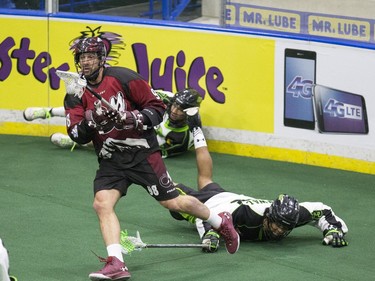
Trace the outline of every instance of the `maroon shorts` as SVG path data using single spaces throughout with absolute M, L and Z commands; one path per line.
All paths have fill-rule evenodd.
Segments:
M 148 157 L 131 168 L 127 167 L 122 169 L 119 167 L 114 168 L 109 161 L 101 161 L 99 168 L 97 171 L 94 181 L 94 193 L 102 190 L 118 189 L 124 197 L 127 193 L 128 187 L 132 184 L 136 184 L 141 186 L 153 197 L 158 201 L 162 201 L 172 199 L 179 195 L 171 178 L 170 177 L 159 151 L 156 151 L 148 156 Z

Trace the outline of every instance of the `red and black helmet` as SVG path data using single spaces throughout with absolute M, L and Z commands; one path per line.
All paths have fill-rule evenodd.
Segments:
M 81 39 L 75 44 L 73 53 L 74 55 L 74 59 L 76 64 L 79 64 L 79 59 L 81 54 L 86 53 L 96 53 L 102 65 L 103 65 L 106 59 L 106 48 L 104 42 L 98 37 L 90 37 L 88 38 L 83 38 Z

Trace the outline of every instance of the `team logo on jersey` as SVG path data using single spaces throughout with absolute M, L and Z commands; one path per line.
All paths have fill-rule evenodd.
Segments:
M 319 219 L 323 216 L 323 212 L 321 211 L 313 211 L 311 214 L 311 215 L 314 220 L 318 220 Z
M 173 186 L 173 183 L 170 176 L 169 176 L 168 172 L 166 173 L 164 173 L 159 179 L 159 181 L 160 185 L 166 188 L 171 188 L 169 187 Z
M 122 112 L 126 111 L 127 109 L 127 107 L 125 101 L 124 94 L 120 91 L 118 91 L 116 95 L 111 97 L 109 101 L 110 103 L 117 111 Z
M 78 138 L 78 128 L 76 124 L 71 131 L 71 135 L 72 134 L 74 138 Z

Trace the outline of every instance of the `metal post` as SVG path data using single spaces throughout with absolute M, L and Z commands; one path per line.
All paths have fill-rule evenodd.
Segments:
M 57 13 L 59 9 L 59 0 L 45 0 L 45 11 L 49 14 Z
M 170 0 L 162 0 L 162 18 L 165 20 L 170 20 Z

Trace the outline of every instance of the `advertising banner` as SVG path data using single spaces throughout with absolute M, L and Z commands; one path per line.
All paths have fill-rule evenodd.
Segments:
M 45 120 L 24 121 L 22 114 L 25 107 L 62 107 L 65 93 L 64 85 L 56 75 L 56 70 L 77 72 L 71 47 L 78 38 L 98 36 L 105 42 L 108 51 L 107 66 L 125 66 L 138 72 L 156 89 L 163 89 L 175 92 L 186 87 L 195 88 L 203 98 L 201 113 L 204 129 L 212 151 L 331 167 L 375 174 L 375 139 L 373 129 L 375 122 L 375 101 L 372 71 L 375 67 L 374 50 L 305 41 L 232 32 L 223 28 L 210 29 L 138 24 L 123 22 L 77 20 L 55 17 L 45 19 L 29 17 L 9 17 L 1 16 L 0 23 L 4 26 L 28 26 L 28 29 L 16 28 L 0 33 L 0 133 L 49 136 L 52 132 L 65 132 L 64 118 L 52 118 Z M 288 22 L 290 28 L 297 27 L 298 19 Z
M 309 37 L 334 38 L 348 43 L 357 41 L 363 44 L 367 43 L 373 46 L 375 42 L 374 31 L 375 20 L 371 19 L 366 19 L 343 16 L 306 12 L 287 10 L 237 3 L 234 1 L 227 1 L 224 11 L 224 25 L 231 28 L 255 29 L 302 35 Z
M 28 106 L 62 106 L 64 94 L 64 85 L 55 74 L 55 70 L 76 71 L 71 46 L 76 38 L 98 36 L 104 40 L 108 49 L 108 64 L 128 67 L 140 73 L 154 88 L 172 91 L 180 90 L 186 87 L 193 87 L 204 97 L 204 106 L 202 110 L 207 126 L 216 126 L 273 133 L 273 81 L 274 41 L 247 37 L 234 38 L 220 33 L 199 32 L 158 27 L 153 28 L 131 25 L 119 25 L 70 21 L 50 20 L 48 44 L 45 36 L 46 31 L 37 25 L 28 32 L 0 38 L 1 44 L 6 45 L 8 40 L 18 42 L 2 50 L 2 57 L 16 66 L 8 70 L 9 76 L 3 78 L 1 84 L 1 109 L 21 110 Z M 21 52 L 22 62 L 31 69 L 26 73 L 17 67 L 17 61 L 12 54 Z M 40 21 L 24 19 L 28 26 L 32 26 Z M 4 24 L 13 25 L 12 19 L 0 19 Z M 252 111 L 252 118 L 242 118 L 246 113 Z M 17 99 L 12 99 L 16 91 L 17 86 Z M 240 122 L 232 122 L 236 118 L 241 118 Z M 161 40 L 161 38 L 173 38 L 173 40 Z M 260 118 L 264 118 L 262 122 L 254 122 Z M 26 40 L 28 45 L 20 46 Z M 45 46 L 39 45 L 42 40 Z M 261 112 L 256 108 L 263 107 Z M 3 64 L 2 71 L 7 66 Z

